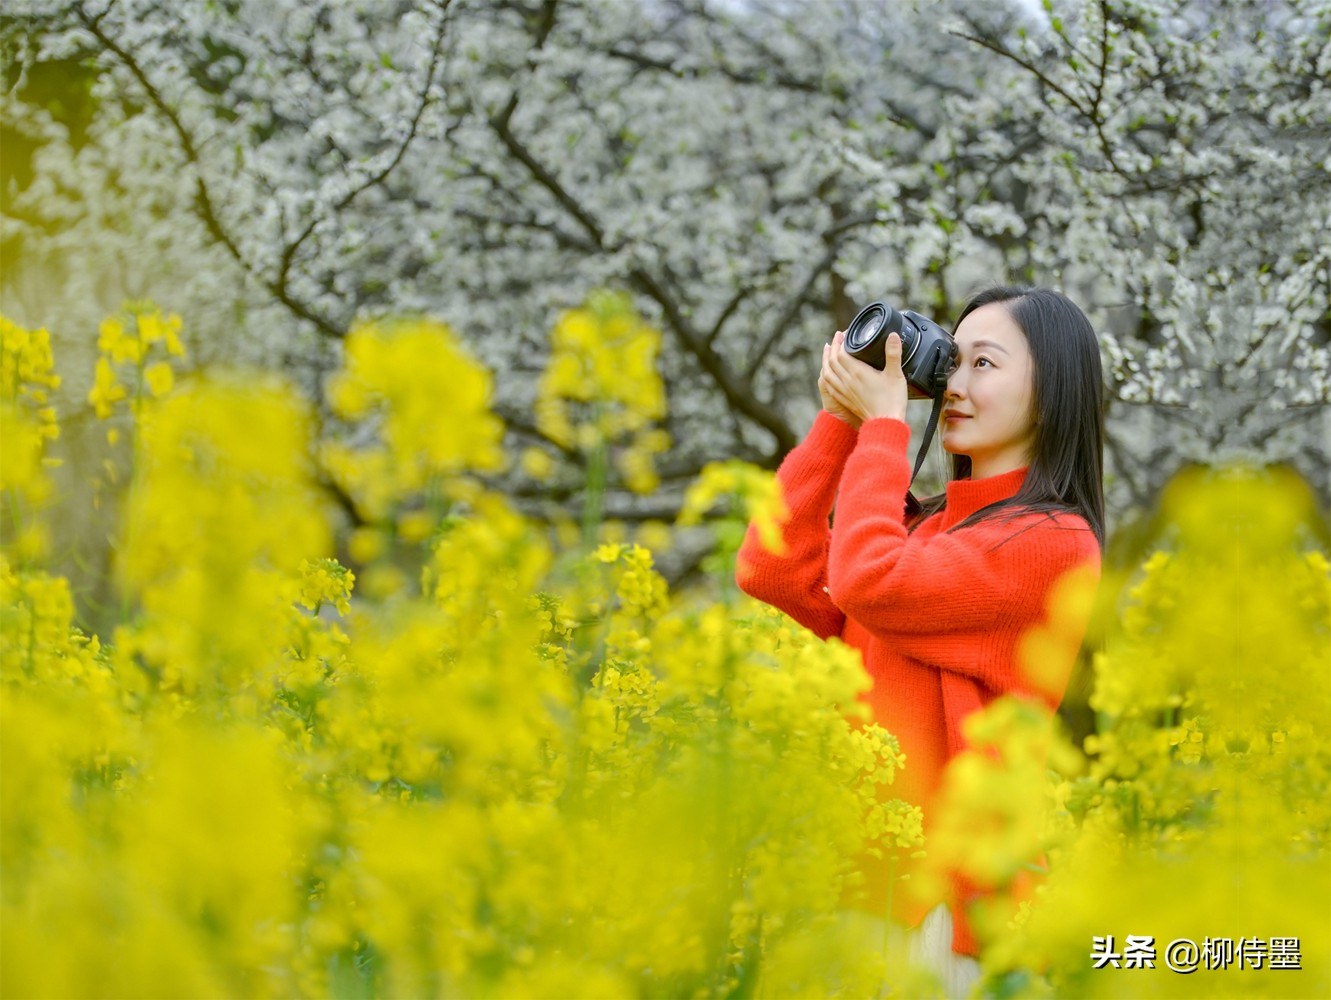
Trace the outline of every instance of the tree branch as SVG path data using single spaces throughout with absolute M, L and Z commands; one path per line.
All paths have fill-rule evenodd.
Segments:
M 776 437 L 778 452 L 783 453 L 793 448 L 798 441 L 781 413 L 757 399 L 752 393 L 751 384 L 738 378 L 723 359 L 685 317 L 672 297 L 656 278 L 640 267 L 635 267 L 629 276 L 632 283 L 661 307 L 672 330 L 722 391 L 729 405 L 751 419 Z
M 308 305 L 295 299 L 285 289 L 259 275 L 252 262 L 247 260 L 221 221 L 200 165 L 200 156 L 192 135 L 135 59 L 103 30 L 101 23 L 106 11 L 93 19 L 80 7 L 76 13 L 84 27 L 123 64 L 143 89 L 149 101 L 167 121 L 176 135 L 186 159 L 195 172 L 195 204 L 201 220 L 214 240 L 222 244 L 243 271 L 258 280 L 293 313 L 311 323 L 324 335 L 339 338 L 344 334 L 341 326 L 314 312 Z
M 1088 113 L 1081 105 L 1078 99 L 1057 83 L 1035 64 L 1021 57 L 1004 46 L 978 35 L 972 35 L 964 32 L 950 31 L 953 36 L 969 41 L 1012 61 L 1034 75 L 1047 87 L 1060 95 L 1074 108 L 1085 117 L 1089 117 Z
M 416 136 L 425 110 L 430 103 L 430 95 L 441 55 L 441 49 L 448 24 L 447 13 L 452 0 L 444 0 L 439 6 L 441 16 L 431 47 L 430 61 L 416 101 L 416 106 L 406 133 L 390 161 L 379 171 L 367 177 L 335 203 L 329 214 L 340 212 L 350 205 L 364 192 L 383 183 L 401 162 Z M 287 291 L 290 272 L 299 249 L 328 214 L 315 214 L 302 231 L 283 251 L 274 285 L 280 296 Z
M 710 347 L 716 340 L 726 323 L 730 319 L 741 304 L 746 300 L 753 290 L 752 286 L 742 286 L 735 293 L 718 316 L 712 327 L 705 336 L 705 343 Z
M 774 435 L 779 452 L 789 451 L 797 443 L 795 436 L 780 413 L 756 398 L 748 385 L 738 378 L 701 332 L 695 329 L 675 300 L 658 279 L 638 265 L 629 274 L 630 283 L 659 305 L 674 334 L 719 387 L 730 405 Z M 592 214 L 579 203 L 552 172 L 537 160 L 512 131 L 511 121 L 520 101 L 519 92 L 514 89 L 503 111 L 487 120 L 510 154 L 527 168 L 529 173 L 586 232 L 596 246 L 603 251 L 618 249 L 606 247 L 605 231 Z M 554 26 L 556 0 L 547 0 L 535 45 L 541 48 Z
M 839 244 L 831 245 L 810 270 L 801 286 L 789 299 L 781 313 L 770 326 L 767 335 L 750 357 L 745 369 L 745 379 L 751 381 L 755 378 L 764 361 L 780 340 L 784 336 L 807 301 L 807 297 L 818 279 L 830 269 L 838 256 Z

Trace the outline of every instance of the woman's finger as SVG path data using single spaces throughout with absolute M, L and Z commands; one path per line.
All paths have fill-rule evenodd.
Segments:
M 844 396 L 845 392 L 844 387 L 844 382 L 839 373 L 832 369 L 829 361 L 829 366 L 825 370 L 819 383 L 830 393 L 839 397 Z
M 840 399 L 845 400 L 853 396 L 851 383 L 845 373 L 835 361 L 830 361 L 826 382 L 830 391 Z
M 831 360 L 834 353 L 830 345 L 824 345 L 823 350 L 822 363 L 819 377 L 821 382 L 825 382 L 831 371 Z
M 838 371 L 844 371 L 844 360 L 846 356 L 840 338 L 839 333 L 829 352 L 828 360 L 829 368 Z

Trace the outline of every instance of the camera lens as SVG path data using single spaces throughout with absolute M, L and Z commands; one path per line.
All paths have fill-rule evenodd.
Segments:
M 868 304 L 854 317 L 846 331 L 844 346 L 850 355 L 882 371 L 886 363 L 885 347 L 887 334 L 892 331 L 902 332 L 903 315 L 891 306 L 881 301 Z M 903 334 L 903 345 L 907 339 Z
M 886 313 L 880 308 L 865 309 L 865 314 L 852 324 L 846 336 L 846 344 L 849 350 L 854 351 L 861 349 L 872 341 L 883 325 L 886 319 Z

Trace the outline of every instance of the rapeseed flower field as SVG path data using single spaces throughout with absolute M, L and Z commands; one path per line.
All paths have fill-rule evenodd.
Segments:
M 856 908 L 863 862 L 923 855 L 938 882 L 955 869 L 988 891 L 973 912 L 984 947 L 987 996 L 1331 996 L 1330 861 L 1331 576 L 1325 523 L 1304 483 L 1280 470 L 1204 469 L 1180 477 L 1162 501 L 1150 551 L 1128 577 L 1094 592 L 1074 578 L 1054 595 L 1046 623 L 1022 647 L 1031 674 L 1072 639 L 1061 626 L 1096 602 L 1092 736 L 1078 746 L 1029 703 L 1004 698 L 971 720 L 971 750 L 954 763 L 927 841 L 920 810 L 891 797 L 894 776 L 911 763 L 856 699 L 870 683 L 855 652 L 739 595 L 728 581 L 743 524 L 754 517 L 774 547 L 785 511 L 772 475 L 735 461 L 711 465 L 689 492 L 679 523 L 713 526 L 715 588 L 671 592 L 641 537 L 605 540 L 598 497 L 613 469 L 633 489 L 653 491 L 666 397 L 654 364 L 659 337 L 618 297 L 600 294 L 559 319 L 536 417 L 551 440 L 582 456 L 590 480 L 582 525 L 542 526 L 523 516 L 486 478 L 515 460 L 539 470 L 548 458 L 504 454 L 502 424 L 489 408 L 492 378 L 442 322 L 407 318 L 367 323 L 348 333 L 342 366 L 328 381 L 328 414 L 278 377 L 190 369 L 178 317 L 140 302 L 102 324 L 88 405 L 106 426 L 107 484 L 118 613 L 102 635 L 88 634 L 68 580 L 52 571 L 52 465 L 60 460 L 59 380 L 47 333 L 1 319 L 0 698 L 0 991 L 6 996 L 459 996 L 492 997 L 931 996 L 940 986 Z M 929 878 L 893 890 L 927 895 Z

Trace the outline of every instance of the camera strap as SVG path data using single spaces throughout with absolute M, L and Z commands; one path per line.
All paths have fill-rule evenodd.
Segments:
M 911 479 L 912 485 L 922 466 L 930 443 L 935 432 L 944 403 L 946 387 L 946 380 L 936 389 L 933 399 L 933 405 L 930 417 L 924 433 L 923 439 L 917 453 Z M 922 509 L 919 501 L 908 488 L 906 504 L 906 512 L 912 514 L 917 513 Z

